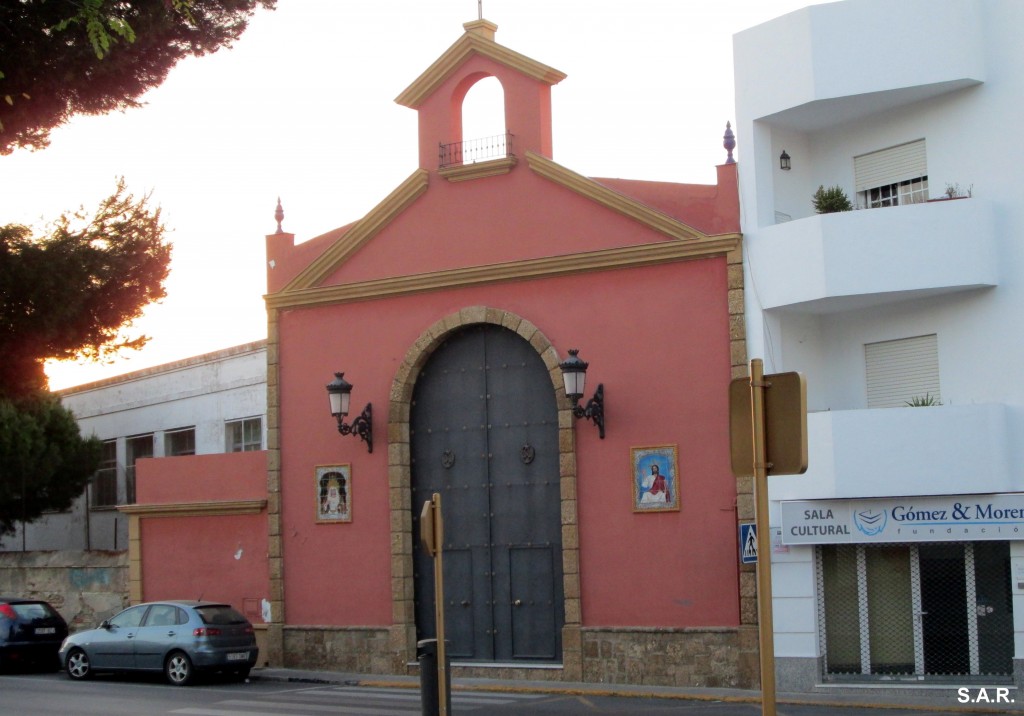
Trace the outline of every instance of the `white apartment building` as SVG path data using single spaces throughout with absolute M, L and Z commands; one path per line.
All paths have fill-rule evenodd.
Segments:
M 116 510 L 118 505 L 135 503 L 135 464 L 142 458 L 262 450 L 266 443 L 266 342 L 262 340 L 59 391 L 63 405 L 74 412 L 83 435 L 95 435 L 103 441 L 103 463 L 85 492 L 67 512 L 47 514 L 0 541 L 0 552 L 78 550 L 125 550 L 128 546 L 128 518 Z
M 748 356 L 764 358 L 766 373 L 800 371 L 808 386 L 809 468 L 805 475 L 769 477 L 777 676 L 779 689 L 806 691 L 852 685 L 1021 684 L 1024 673 L 1024 462 L 1015 448 L 1024 444 L 1024 383 L 1015 377 L 1024 352 L 1024 138 L 1013 121 L 1024 109 L 1024 53 L 1019 50 L 1024 4 L 1017 0 L 852 0 L 808 7 L 739 33 L 734 43 Z M 842 188 L 857 210 L 817 215 L 811 202 L 818 186 Z

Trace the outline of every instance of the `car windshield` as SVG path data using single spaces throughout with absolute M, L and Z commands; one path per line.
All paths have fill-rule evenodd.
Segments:
M 196 610 L 205 624 L 222 625 L 243 624 L 248 621 L 242 614 L 230 606 L 224 605 L 197 606 Z
M 54 611 L 47 603 L 25 603 L 21 604 L 12 604 L 11 606 L 20 619 L 28 621 L 39 619 L 44 619 L 56 616 Z

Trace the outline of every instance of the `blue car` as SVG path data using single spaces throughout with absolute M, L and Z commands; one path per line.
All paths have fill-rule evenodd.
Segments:
M 228 604 L 196 601 L 165 601 L 135 605 L 104 621 L 97 628 L 76 633 L 65 639 L 59 653 L 61 664 L 70 678 L 77 680 L 87 679 L 97 672 L 162 672 L 169 684 L 181 686 L 189 684 L 198 672 L 221 673 L 243 681 L 257 661 L 258 651 L 253 626 L 243 615 Z
M 0 672 L 31 667 L 54 670 L 59 666 L 57 655 L 59 646 L 68 633 L 68 627 L 62 616 L 49 604 L 43 600 L 0 596 Z

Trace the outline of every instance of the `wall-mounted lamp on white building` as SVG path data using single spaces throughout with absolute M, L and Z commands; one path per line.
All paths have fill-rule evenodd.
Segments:
M 577 418 L 585 418 L 592 421 L 598 427 L 600 439 L 604 439 L 605 435 L 604 422 L 604 405 L 603 384 L 599 384 L 595 393 L 585 406 L 579 406 L 579 400 L 584 395 L 586 373 L 589 363 L 578 358 L 578 349 L 570 349 L 568 358 L 558 365 L 562 371 L 566 395 L 572 402 L 573 415 Z
M 355 418 L 350 425 L 343 422 L 349 412 L 352 384 L 345 381 L 341 372 L 336 372 L 334 380 L 326 386 L 330 403 L 331 414 L 337 419 L 338 430 L 341 435 L 356 435 L 367 443 L 369 453 L 372 453 L 373 444 L 372 435 L 372 404 L 368 403 L 360 415 Z
M 785 150 L 783 150 L 780 156 L 780 166 L 781 170 L 789 171 L 791 168 L 791 158 Z

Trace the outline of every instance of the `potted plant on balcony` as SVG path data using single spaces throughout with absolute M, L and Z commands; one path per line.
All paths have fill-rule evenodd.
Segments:
M 969 198 L 973 196 L 973 184 L 964 189 L 957 183 L 947 183 L 943 196 L 929 200 L 929 202 L 944 201 L 959 199 Z
M 848 197 L 842 188 L 838 186 L 833 186 L 826 189 L 823 185 L 819 185 L 818 189 L 812 196 L 812 203 L 816 213 L 821 214 L 848 211 L 852 210 L 853 206 Z

